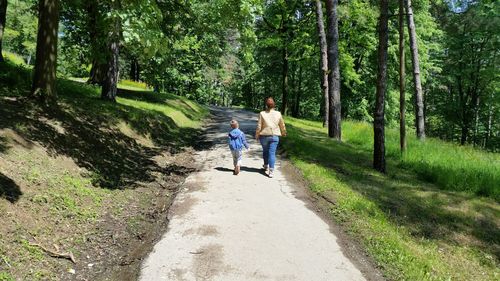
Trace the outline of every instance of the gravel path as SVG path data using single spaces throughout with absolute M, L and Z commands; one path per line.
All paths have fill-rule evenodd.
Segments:
M 313 281 L 328 280 L 366 280 L 359 269 L 344 254 L 338 237 L 331 231 L 331 227 L 300 199 L 298 188 L 285 177 L 278 161 L 274 179 L 269 178 L 259 169 L 262 165 L 260 145 L 253 138 L 256 122 L 256 114 L 240 110 L 213 108 L 214 123 L 208 126 L 207 133 L 214 146 L 209 150 L 199 152 L 198 158 L 202 166 L 201 171 L 193 174 L 187 179 L 184 189 L 178 195 L 169 215 L 169 228 L 142 265 L 140 280 L 148 281 L 165 280 L 309 280 Z M 244 154 L 242 172 L 237 176 L 232 175 L 232 159 L 226 143 L 226 137 L 232 116 L 239 120 L 241 129 L 246 133 L 251 146 L 250 151 Z

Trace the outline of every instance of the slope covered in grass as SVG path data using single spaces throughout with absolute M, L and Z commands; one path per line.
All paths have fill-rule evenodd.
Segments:
M 394 280 L 498 280 L 500 259 L 500 206 L 496 200 L 478 195 L 484 194 L 498 199 L 499 156 L 453 145 L 430 139 L 423 143 L 409 139 L 409 152 L 400 159 L 396 141 L 397 132 L 388 129 L 388 175 L 383 175 L 372 170 L 372 134 L 370 124 L 348 121 L 343 123 L 344 142 L 340 143 L 329 139 L 320 123 L 288 118 L 289 136 L 283 140 L 284 147 L 293 162 L 303 173 L 315 193 L 324 198 L 330 213 L 335 220 L 345 225 L 346 229 L 361 240 L 369 253 L 382 268 L 387 277 Z M 473 186 L 479 183 L 487 184 L 488 193 L 478 192 L 482 187 Z M 461 177 L 464 182 L 457 184 L 455 177 Z
M 427 138 L 424 142 L 418 141 L 411 132 L 408 138 L 408 150 L 402 156 L 399 147 L 399 131 L 392 129 L 386 129 L 386 153 L 389 160 L 399 161 L 395 165 L 413 171 L 423 180 L 434 183 L 440 188 L 452 191 L 462 191 L 473 194 L 490 197 L 500 201 L 500 154 L 482 151 L 469 146 L 463 146 L 431 138 Z M 363 151 L 371 153 L 373 146 L 373 129 L 371 125 L 365 122 L 348 121 L 343 123 L 343 141 Z M 305 126 L 317 132 L 322 132 L 323 130 L 319 123 L 301 120 L 293 120 L 298 124 Z
M 192 152 L 200 138 L 201 123 L 208 113 L 205 107 L 181 97 L 144 91 L 120 90 L 116 104 L 100 100 L 98 88 L 73 81 L 58 79 L 58 106 L 44 108 L 26 98 L 30 85 L 30 70 L 10 63 L 2 63 L 0 67 L 0 222 L 0 280 L 56 280 L 109 278 L 113 280 L 122 280 L 114 273 L 130 274 L 125 265 L 136 263 L 165 222 L 163 218 L 172 194 L 188 172 L 194 170 Z M 39 245 L 56 252 L 73 252 L 77 263 L 51 257 Z

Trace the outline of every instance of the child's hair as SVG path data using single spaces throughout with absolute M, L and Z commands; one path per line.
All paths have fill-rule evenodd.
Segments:
M 231 128 L 238 128 L 239 126 L 238 121 L 234 119 L 232 120 L 231 120 L 230 124 Z

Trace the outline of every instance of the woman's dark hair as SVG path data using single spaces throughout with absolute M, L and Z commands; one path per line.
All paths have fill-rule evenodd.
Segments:
M 273 98 L 272 97 L 268 97 L 267 99 L 266 97 L 265 104 L 267 109 L 271 109 L 275 108 L 275 103 Z

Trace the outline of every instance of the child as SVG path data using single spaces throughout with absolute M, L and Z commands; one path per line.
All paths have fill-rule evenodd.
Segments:
M 249 146 L 246 140 L 245 135 L 240 129 L 239 131 L 239 125 L 237 121 L 233 119 L 230 123 L 232 129 L 228 135 L 229 146 L 232 154 L 234 167 L 234 175 L 239 175 L 240 170 L 243 146 L 248 150 Z

